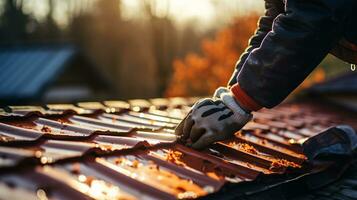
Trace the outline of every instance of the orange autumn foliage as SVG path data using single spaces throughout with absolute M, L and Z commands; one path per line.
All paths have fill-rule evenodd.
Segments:
M 217 87 L 222 86 L 226 86 L 229 79 L 234 70 L 235 64 L 246 47 L 249 39 L 253 34 L 257 26 L 259 15 L 251 15 L 237 18 L 232 25 L 218 32 L 212 40 L 207 39 L 203 41 L 201 45 L 202 51 L 202 55 L 200 55 L 193 53 L 188 54 L 183 60 L 175 60 L 173 63 L 174 72 L 170 83 L 166 92 L 166 96 L 202 96 L 212 94 Z
M 258 15 L 251 15 L 237 18 L 232 25 L 218 32 L 212 40 L 205 39 L 201 45 L 202 55 L 200 55 L 193 53 L 188 54 L 183 60 L 176 59 L 173 63 L 174 73 L 167 89 L 165 95 L 169 97 L 178 96 L 204 96 L 213 94 L 216 88 L 226 85 L 234 70 L 235 65 L 240 56 L 244 51 L 247 46 L 249 38 L 252 36 L 256 28 L 259 17 Z M 317 68 L 295 91 L 293 95 L 315 84 L 325 80 L 325 71 L 321 68 Z

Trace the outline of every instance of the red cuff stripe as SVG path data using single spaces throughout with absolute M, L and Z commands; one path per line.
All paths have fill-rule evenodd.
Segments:
M 232 86 L 231 91 L 234 95 L 236 99 L 241 105 L 242 107 L 247 109 L 248 110 L 253 111 L 257 111 L 261 109 L 262 107 L 257 103 L 237 84 L 236 84 Z

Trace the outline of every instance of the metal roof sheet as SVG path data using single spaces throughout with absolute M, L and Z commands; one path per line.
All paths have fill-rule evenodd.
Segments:
M 301 143 L 329 126 L 344 123 L 357 127 L 353 114 L 347 114 L 315 104 L 285 104 L 272 110 L 265 110 L 255 113 L 255 119 L 231 139 L 212 145 L 204 151 L 197 151 L 175 142 L 174 128 L 189 110 L 194 99 L 175 99 L 136 100 L 127 102 L 118 101 L 96 102 L 84 102 L 73 105 L 64 104 L 40 106 L 11 106 L 0 112 L 0 191 L 13 191 L 4 193 L 0 192 L 0 199 L 13 199 L 18 194 L 34 197 L 43 197 L 57 199 L 166 199 L 207 197 L 220 193 L 227 185 L 253 182 L 258 180 L 271 185 L 322 171 L 326 168 L 310 166 L 302 152 Z
M 0 98 L 4 99 L 9 98 L 13 99 L 27 97 L 25 98 L 30 98 L 38 94 L 49 82 L 53 81 L 55 76 L 56 76 L 64 69 L 65 65 L 75 53 L 75 49 L 71 46 L 14 46 L 12 47 L 0 47 Z

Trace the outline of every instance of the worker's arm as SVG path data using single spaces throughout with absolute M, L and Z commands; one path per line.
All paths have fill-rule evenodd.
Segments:
M 280 14 L 274 21 L 271 31 L 267 34 L 259 48 L 253 50 L 249 55 L 238 76 L 238 83 L 233 86 L 231 90 L 242 107 L 249 111 L 257 110 L 263 107 L 271 108 L 275 106 L 285 99 L 310 73 L 323 59 L 342 36 L 343 26 L 346 16 L 350 15 L 355 0 L 289 0 L 286 6 L 286 10 L 285 14 Z
M 295 88 L 302 82 L 305 78 L 321 61 L 341 37 L 343 30 L 343 26 L 346 16 L 350 15 L 356 0 L 288 0 L 284 14 L 280 14 L 274 21 L 271 31 L 265 36 L 259 48 L 252 50 L 245 62 L 238 76 L 238 83 L 233 85 L 230 92 L 219 91 L 215 93 L 221 97 L 217 100 L 207 99 L 196 104 L 188 115 L 176 129 L 176 134 L 181 135 L 184 141 L 191 140 L 193 148 L 203 148 L 214 142 L 228 138 L 241 128 L 250 120 L 251 116 L 250 111 L 258 110 L 262 107 L 273 107 L 279 103 Z
M 284 7 L 283 0 L 265 0 L 265 15 L 260 18 L 258 23 L 258 27 L 255 32 L 253 36 L 250 38 L 248 46 L 242 54 L 236 65 L 235 71 L 234 72 L 228 84 L 230 86 L 231 86 L 236 83 L 237 83 L 237 78 L 238 74 L 247 58 L 252 50 L 259 47 L 262 41 L 269 31 L 271 31 L 273 20 L 280 14 L 284 12 Z

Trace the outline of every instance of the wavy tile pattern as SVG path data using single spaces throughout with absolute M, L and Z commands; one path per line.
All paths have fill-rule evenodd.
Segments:
M 176 142 L 174 128 L 186 114 L 197 98 L 172 98 L 170 99 L 133 100 L 127 101 L 83 102 L 75 104 L 62 104 L 39 106 L 10 106 L 0 110 L 0 199 L 18 199 L 25 196 L 31 199 L 191 199 L 208 196 L 218 191 L 227 184 L 236 184 L 264 178 L 273 179 L 277 176 L 286 175 L 291 178 L 321 169 L 316 169 L 308 163 L 301 149 L 302 142 L 331 126 L 342 123 L 357 127 L 354 116 L 315 104 L 304 103 L 284 104 L 272 110 L 264 110 L 254 113 L 255 118 L 231 139 L 214 144 L 203 151 L 196 151 Z M 341 190 L 346 196 L 351 194 L 346 190 Z

